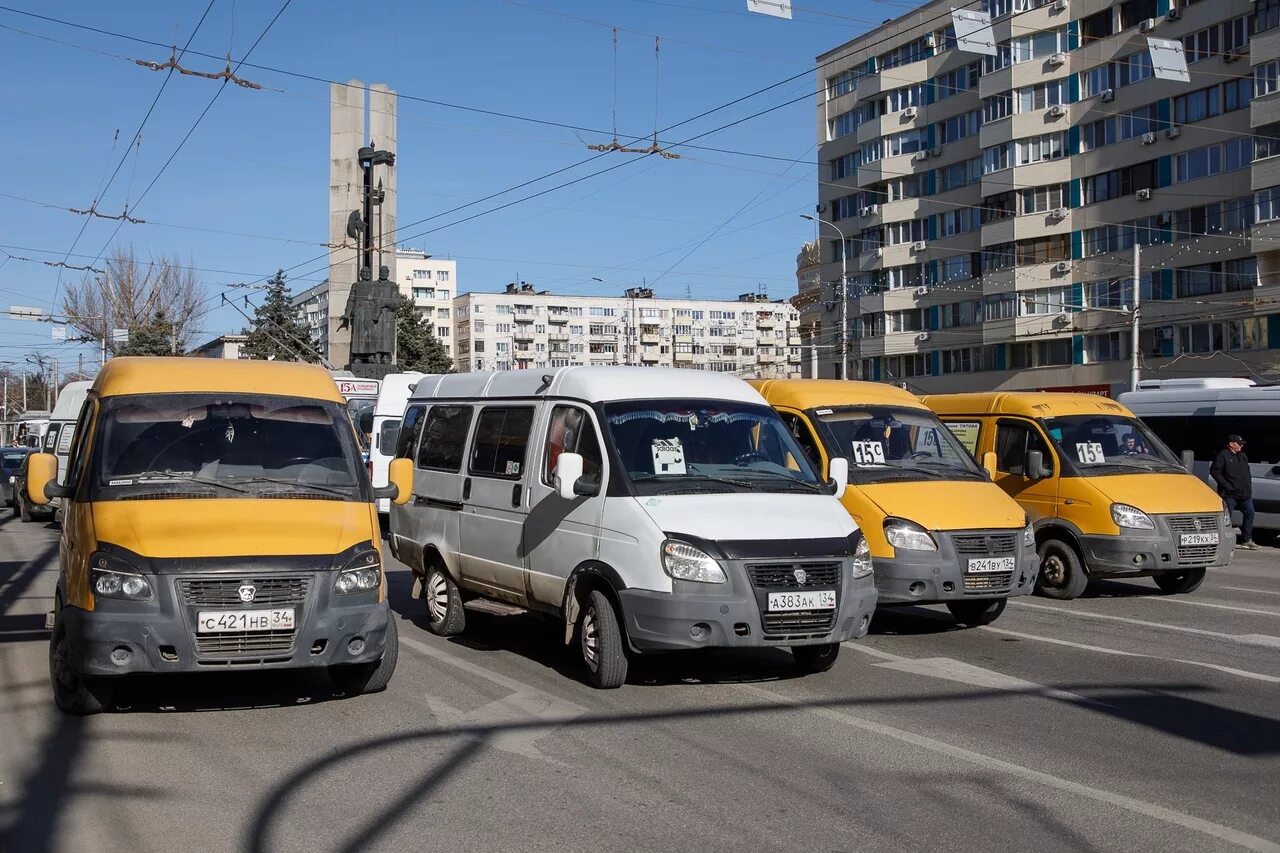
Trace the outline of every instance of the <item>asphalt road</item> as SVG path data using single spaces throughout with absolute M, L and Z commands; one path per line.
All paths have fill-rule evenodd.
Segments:
M 1243 553 L 1192 596 L 1163 597 L 1149 581 L 1104 583 L 1074 603 L 1022 599 L 989 629 L 957 630 L 945 613 L 923 609 L 879 616 L 870 637 L 845 647 L 831 673 L 798 678 L 781 651 L 679 656 L 643 661 L 620 691 L 596 692 L 580 682 L 572 655 L 556 645 L 556 631 L 525 617 L 471 612 L 467 635 L 451 642 L 426 633 L 404 569 L 390 572 L 401 637 L 400 667 L 387 693 L 338 699 L 323 676 L 215 674 L 137 684 L 128 710 L 80 720 L 59 715 L 49 697 L 45 620 L 56 573 L 56 530 L 0 515 L 0 849 L 17 853 L 122 851 L 611 850 L 1280 850 L 1280 550 Z

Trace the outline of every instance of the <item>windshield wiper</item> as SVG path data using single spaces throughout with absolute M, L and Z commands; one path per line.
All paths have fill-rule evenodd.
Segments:
M 961 475 L 976 479 L 985 479 L 984 475 L 966 468 L 941 461 L 924 460 L 916 462 L 914 465 L 908 467 L 907 470 L 914 470 L 924 466 L 939 469 L 936 473 L 960 476 Z
M 294 480 L 261 476 L 235 478 L 235 483 L 267 483 L 292 487 L 302 491 L 319 491 L 343 497 L 349 497 L 354 486 L 342 488 L 301 482 Z
M 224 481 L 168 471 L 147 471 L 123 477 L 109 477 L 108 485 L 114 484 L 121 485 L 120 481 L 127 480 L 133 480 L 127 485 L 138 485 L 150 480 L 161 480 L 171 482 L 189 482 L 204 485 L 216 486 L 240 493 L 246 493 L 247 490 Z
M 786 485 L 797 487 L 805 491 L 816 492 L 822 492 L 820 485 L 800 481 L 788 475 L 773 471 L 753 469 L 747 469 L 743 472 L 755 475 L 761 475 L 785 481 Z

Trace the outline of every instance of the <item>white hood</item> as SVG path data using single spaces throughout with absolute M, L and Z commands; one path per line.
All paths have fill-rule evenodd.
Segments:
M 858 529 L 850 515 L 833 496 L 819 494 L 711 494 L 641 497 L 635 499 L 662 531 L 713 540 L 825 539 L 848 536 Z

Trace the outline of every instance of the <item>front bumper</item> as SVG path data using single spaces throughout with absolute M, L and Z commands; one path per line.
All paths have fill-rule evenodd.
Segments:
M 841 578 L 837 590 L 837 607 L 825 624 L 809 623 L 779 625 L 779 614 L 765 615 L 768 592 L 783 588 L 755 587 L 742 561 L 723 563 L 727 579 L 723 586 L 675 581 L 671 593 L 625 588 L 618 593 L 630 647 L 640 652 L 721 647 L 793 646 L 836 643 L 866 635 L 878 596 L 872 576 L 851 580 L 851 559 L 841 561 Z M 811 564 L 798 560 L 793 565 L 801 567 Z M 812 590 L 831 587 L 814 584 Z
M 1222 525 L 1219 515 L 1202 514 L 1198 515 L 1152 515 L 1156 530 L 1126 530 L 1120 535 L 1083 535 L 1079 537 L 1089 577 L 1115 576 L 1147 576 L 1167 572 L 1201 568 L 1208 569 L 1228 566 L 1234 551 L 1234 535 L 1231 529 Z M 1189 532 L 1216 533 L 1219 539 L 1216 545 L 1181 545 L 1180 536 Z M 1200 527 L 1195 527 L 1195 519 L 1200 519 Z
M 998 598 L 1030 594 L 1034 589 L 1038 566 L 1034 549 L 1022 544 L 1023 530 L 932 531 L 938 549 L 930 552 L 897 549 L 894 557 L 873 559 L 880 606 L 935 603 L 978 598 Z M 1011 571 L 971 573 L 967 571 L 969 559 L 986 557 L 1013 557 L 1014 564 Z
M 157 598 L 143 603 L 100 599 L 94 612 L 67 606 L 60 615 L 66 624 L 71 666 L 82 675 L 110 676 L 134 673 L 172 673 L 251 668 L 300 668 L 375 662 L 383 656 L 390 612 L 386 602 L 378 602 L 376 592 L 352 594 L 347 602 L 332 594 L 333 572 L 314 573 L 301 601 L 273 606 L 293 606 L 296 628 L 291 632 L 243 632 L 196 635 L 195 628 L 197 611 L 270 609 L 251 604 L 235 606 L 187 603 L 178 586 L 179 580 L 206 580 L 211 576 L 152 576 Z M 358 638 L 364 646 L 354 655 L 349 644 Z

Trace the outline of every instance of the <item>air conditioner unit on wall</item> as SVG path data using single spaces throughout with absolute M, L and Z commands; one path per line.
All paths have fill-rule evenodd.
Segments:
M 1241 48 L 1230 48 L 1224 52 L 1222 57 L 1224 62 L 1229 63 L 1234 62 L 1239 59 L 1242 53 Z
M 1062 12 L 1067 10 L 1068 6 L 1068 0 L 1055 0 L 1052 5 L 1052 10 L 1056 12 Z
M 1053 66 L 1060 66 L 1066 63 L 1067 56 L 1065 53 L 1060 52 L 1049 55 L 1048 63 Z
M 1143 188 L 1136 191 L 1135 195 L 1138 200 L 1150 200 L 1151 196 L 1151 189 L 1147 188 Z
M 1049 215 L 1052 219 L 1060 221 L 1065 219 L 1069 214 L 1068 208 L 1060 207 L 1061 208 L 1056 208 L 1050 211 Z
M 1180 18 L 1180 9 L 1175 6 L 1171 6 L 1166 13 L 1166 20 L 1170 21 L 1174 21 Z
M 1056 104 L 1049 107 L 1047 115 L 1054 118 L 1059 118 L 1064 116 L 1066 112 L 1065 107 L 1060 104 Z
M 1065 261 L 1059 261 L 1053 266 L 1054 271 L 1060 274 L 1064 274 L 1070 271 L 1071 268 L 1069 262 Z
M 916 340 L 921 342 L 925 342 L 929 340 L 930 336 L 929 332 L 921 332 L 916 336 Z
M 1139 32 L 1145 34 L 1150 32 L 1156 27 L 1156 20 L 1152 18 L 1142 20 L 1139 24 Z
M 1166 138 L 1171 139 L 1177 139 L 1181 134 L 1181 129 L 1177 126 L 1168 127 L 1165 132 Z
M 1103 102 L 1109 102 L 1114 101 L 1115 95 L 1114 89 L 1109 88 L 1102 91 L 1100 95 L 1100 100 Z
M 909 120 L 915 118 L 917 114 L 917 108 L 914 106 L 909 106 L 903 110 L 903 118 Z
M 1141 141 L 1142 145 L 1147 145 L 1154 144 L 1156 140 L 1156 134 L 1153 132 L 1147 132 L 1142 134 Z

